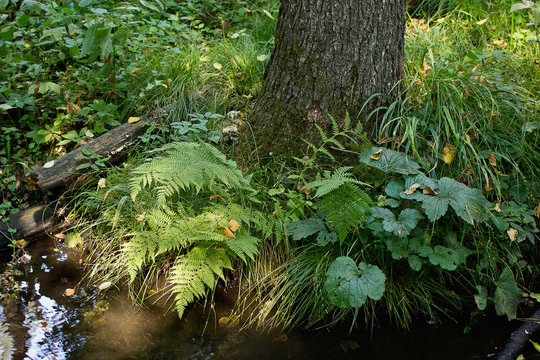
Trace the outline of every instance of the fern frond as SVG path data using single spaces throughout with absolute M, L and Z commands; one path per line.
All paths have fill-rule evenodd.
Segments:
M 342 167 L 335 170 L 332 174 L 328 171 L 325 171 L 322 178 L 318 175 L 317 179 L 305 185 L 305 188 L 312 189 L 316 189 L 315 198 L 319 198 L 335 190 L 341 186 L 348 183 L 364 186 L 369 186 L 369 185 L 354 178 L 352 174 L 348 171 L 353 167 Z
M 190 252 L 185 255 L 178 257 L 173 265 L 169 281 L 172 285 L 172 291 L 175 295 L 174 302 L 174 307 L 181 318 L 187 306 L 194 301 L 205 296 L 207 289 L 213 289 L 217 277 L 223 277 L 222 268 L 231 266 L 225 253 L 216 249 L 201 247 L 194 247 Z
M 255 237 L 247 235 L 242 235 L 238 234 L 235 239 L 229 239 L 225 242 L 227 247 L 229 248 L 234 255 L 239 257 L 245 262 L 249 257 L 252 261 L 258 252 L 258 247 L 259 239 Z
M 136 168 L 130 181 L 131 198 L 135 199 L 143 188 L 154 186 L 157 193 L 157 202 L 159 206 L 165 204 L 166 200 L 176 194 L 190 190 L 197 192 L 204 188 L 213 190 L 220 185 L 229 188 L 254 192 L 250 185 L 248 180 L 236 166 L 235 162 L 226 158 L 219 150 L 205 143 L 198 143 L 178 142 L 166 146 L 157 151 L 160 155 L 149 160 Z
M 325 194 L 318 203 L 321 211 L 327 214 L 325 217 L 338 235 L 339 240 L 342 242 L 348 234 L 351 228 L 362 224 L 366 217 L 366 214 L 373 203 L 367 194 L 352 183 L 346 183 Z

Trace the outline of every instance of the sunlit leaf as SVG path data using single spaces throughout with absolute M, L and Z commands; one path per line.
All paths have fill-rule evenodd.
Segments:
M 511 227 L 507 230 L 507 233 L 509 237 L 511 242 L 512 242 L 516 240 L 518 235 L 518 230 L 515 229 Z
M 239 229 L 240 225 L 236 220 L 232 219 L 229 222 L 229 228 L 232 232 L 236 232 Z
M 224 227 L 224 234 L 228 237 L 233 239 L 237 237 L 233 234 L 233 233 L 228 227 Z
M 222 64 L 218 63 L 219 62 L 214 62 L 213 65 L 214 68 L 218 70 L 221 70 L 223 68 Z
M 129 117 L 128 119 L 128 123 L 134 123 L 138 122 L 141 118 L 139 117 Z

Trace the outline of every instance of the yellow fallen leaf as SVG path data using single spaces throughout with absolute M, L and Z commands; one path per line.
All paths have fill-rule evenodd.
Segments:
M 225 316 L 220 318 L 219 317 L 218 324 L 223 327 L 225 327 L 226 326 L 229 319 L 227 319 L 229 318 Z
M 262 54 L 258 56 L 257 55 L 257 60 L 262 62 L 262 61 L 266 60 L 267 56 L 268 55 Z
M 490 153 L 492 154 L 489 154 L 488 159 L 490 163 L 493 167 L 496 167 L 497 165 L 497 161 L 494 155 L 494 154 Z
M 381 148 L 376 152 L 371 154 L 370 157 L 373 160 L 379 160 L 383 151 L 383 149 Z
M 28 48 L 30 48 L 32 45 L 26 42 L 23 44 L 23 47 Z
M 215 62 L 214 64 L 213 62 L 213 67 L 218 70 L 221 70 L 223 66 L 221 66 L 223 65 L 217 62 Z
M 436 195 L 439 193 L 435 191 L 428 186 L 425 186 L 423 190 L 423 194 L 428 195 Z
M 229 222 L 229 227 L 232 232 L 236 232 L 239 229 L 240 225 L 236 220 L 232 219 Z
M 144 215 L 138 215 L 136 218 L 136 220 L 140 222 L 144 220 Z
M 202 62 L 208 62 L 210 60 L 208 56 L 203 56 L 205 57 L 201 57 L 199 60 Z
M 453 160 L 455 155 L 456 149 L 453 145 L 447 144 L 443 149 L 443 161 L 447 164 L 451 164 Z
M 101 188 L 105 188 L 106 186 L 106 179 L 104 178 L 100 178 L 98 182 L 98 187 Z
M 495 40 L 492 42 L 496 45 L 502 46 L 506 45 L 505 41 L 503 40 Z
M 516 240 L 518 235 L 518 230 L 515 229 L 511 227 L 507 230 L 507 233 L 511 241 L 512 242 Z
M 69 288 L 65 290 L 64 295 L 68 297 L 72 296 L 73 294 L 74 296 L 75 290 L 76 289 Z
M 134 123 L 139 121 L 140 119 L 140 117 L 129 117 L 128 119 L 128 123 Z
M 231 230 L 229 228 L 225 227 L 224 228 L 224 233 L 227 237 L 231 238 L 235 238 L 235 236 Z
M 21 240 L 17 240 L 16 243 L 18 247 L 24 247 L 27 243 L 27 241 L 23 239 L 19 239 Z
M 404 194 L 409 195 L 413 194 L 421 185 L 417 183 L 412 184 L 409 188 L 404 191 Z
M 483 19 L 479 21 L 475 22 L 479 25 L 482 25 L 487 22 L 488 18 L 484 18 L 486 19 Z
M 494 208 L 493 209 L 493 210 L 499 212 L 497 213 L 501 213 L 502 209 L 501 211 L 500 203 L 496 203 Z

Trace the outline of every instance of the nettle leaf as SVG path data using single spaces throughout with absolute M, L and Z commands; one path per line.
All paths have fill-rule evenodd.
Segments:
M 455 270 L 460 261 L 460 257 L 458 253 L 454 250 L 447 247 L 441 246 L 439 245 L 434 247 L 432 252 L 428 256 L 430 262 L 434 265 L 438 265 L 442 268 L 448 270 Z
M 479 221 L 483 220 L 487 208 L 489 204 L 482 194 L 480 190 L 467 187 L 466 185 L 449 178 L 440 178 L 438 185 L 439 187 L 439 194 L 434 196 L 426 195 L 422 196 L 422 206 L 430 221 L 435 221 L 444 215 L 447 211 L 449 205 L 453 208 L 457 215 L 469 224 L 474 225 L 474 220 Z
M 371 149 L 362 153 L 359 157 L 359 161 L 370 166 L 378 169 L 386 173 L 397 173 L 407 175 L 419 173 L 418 169 L 421 168 L 419 164 L 411 160 L 403 153 L 402 153 L 387 149 L 378 147 L 372 147 Z
M 476 287 L 478 293 L 474 295 L 474 299 L 477 306 L 479 310 L 485 310 L 487 306 L 488 296 L 488 292 L 487 290 L 484 286 L 478 285 Z
M 410 234 L 410 233 L 417 225 L 417 221 L 422 217 L 419 211 L 412 209 L 406 209 L 401 212 L 397 220 L 396 219 L 394 214 L 388 209 L 377 207 L 372 207 L 371 209 L 373 218 L 383 218 L 383 226 L 385 230 L 392 233 L 397 236 L 404 237 Z
M 386 276 L 377 266 L 367 264 L 362 262 L 357 266 L 352 258 L 343 256 L 336 259 L 330 266 L 326 274 L 327 278 L 324 287 L 329 296 L 330 303 L 340 307 L 352 307 L 359 308 L 364 304 L 368 297 L 374 300 L 380 300 L 384 292 Z
M 516 313 L 522 294 L 516 283 L 511 270 L 509 268 L 505 268 L 502 272 L 499 278 L 495 283 L 497 287 L 496 287 L 494 300 L 496 312 L 499 316 L 504 314 L 511 320 L 516 318 Z
M 307 219 L 301 220 L 288 224 L 287 228 L 288 234 L 292 236 L 294 240 L 299 240 L 304 239 L 314 234 L 322 231 L 326 231 L 326 226 L 323 220 L 319 218 L 309 218 Z

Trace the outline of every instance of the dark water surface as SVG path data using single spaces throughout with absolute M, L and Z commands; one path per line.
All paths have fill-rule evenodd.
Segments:
M 217 319 L 228 314 L 228 309 L 223 305 L 217 305 L 210 313 L 199 307 L 193 308 L 182 321 L 174 314 L 164 314 L 163 308 L 145 309 L 134 306 L 123 292 L 111 292 L 106 297 L 95 293 L 88 293 L 81 287 L 70 297 L 63 295 L 67 288 L 76 288 L 81 276 L 78 254 L 44 239 L 29 248 L 31 259 L 28 264 L 1 265 L 0 280 L 0 359 L 222 359 L 311 359 L 488 359 L 520 323 L 508 323 L 505 319 L 492 316 L 480 318 L 468 333 L 464 334 L 465 324 L 452 323 L 437 327 L 423 323 L 417 324 L 408 332 L 387 327 L 376 329 L 372 332 L 359 330 L 349 334 L 347 329 L 339 329 L 312 331 L 297 331 L 279 336 L 248 331 L 240 332 L 217 325 Z M 540 355 L 529 351 L 528 359 L 540 359 Z

